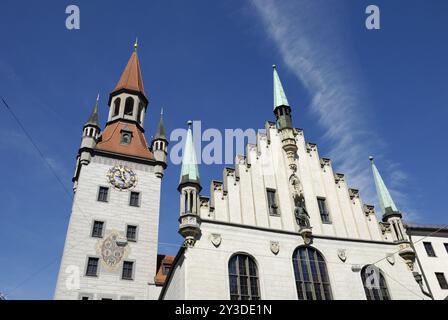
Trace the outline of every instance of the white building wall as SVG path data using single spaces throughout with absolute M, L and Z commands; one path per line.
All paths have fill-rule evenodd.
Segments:
M 448 282 L 448 252 L 443 243 L 448 243 L 448 237 L 444 236 L 431 236 L 427 237 L 422 235 L 412 235 L 411 238 L 421 264 L 424 271 L 435 300 L 442 300 L 448 297 L 448 289 L 441 289 L 441 288 L 437 279 L 435 273 L 443 273 Z M 432 244 L 436 257 L 429 257 L 424 247 L 424 242 L 429 242 Z
M 161 289 L 147 283 L 153 283 L 156 272 L 160 194 L 161 179 L 155 176 L 153 166 L 141 164 L 98 156 L 93 156 L 90 164 L 82 166 L 75 195 L 62 258 L 55 294 L 55 299 L 78 299 L 80 293 L 92 295 L 96 299 L 107 297 L 118 299 L 122 297 L 132 297 L 136 299 L 155 299 Z M 126 224 L 138 226 L 138 235 L 137 242 L 128 242 L 129 253 L 125 260 L 134 261 L 134 280 L 121 280 L 122 262 L 114 271 L 108 271 L 101 261 L 98 245 L 104 238 L 91 238 L 93 220 L 105 221 L 104 235 L 113 230 L 118 231 L 125 237 Z M 107 183 L 106 174 L 112 166 L 122 164 L 130 168 L 136 173 L 138 181 L 136 186 L 133 190 L 140 192 L 141 202 L 139 207 L 133 207 L 129 205 L 130 191 L 117 191 Z M 85 276 L 87 257 L 100 257 L 100 263 L 98 277 Z M 99 186 L 109 186 L 109 201 L 105 203 L 97 201 Z M 71 270 L 78 270 L 80 288 L 72 287 L 66 285 L 73 273 L 65 273 Z
M 247 228 L 240 226 L 217 224 L 210 221 L 203 221 L 201 227 L 202 235 L 193 248 L 187 248 L 185 254 L 186 259 L 182 265 L 181 269 L 186 271 L 172 279 L 174 285 L 169 285 L 165 298 L 175 299 L 180 298 L 173 294 L 175 286 L 179 287 L 177 279 L 185 276 L 185 298 L 190 299 L 230 299 L 228 268 L 228 262 L 231 256 L 236 253 L 245 253 L 251 255 L 257 263 L 259 275 L 261 296 L 262 300 L 273 299 L 297 299 L 292 259 L 294 250 L 304 242 L 299 235 Z M 377 265 L 384 273 L 389 290 L 392 299 L 426 299 L 405 263 L 399 256 L 395 254 L 395 261 L 393 265 L 385 259 L 387 253 L 395 253 L 398 249 L 396 245 L 388 242 L 378 243 L 315 238 L 312 245 L 322 253 L 326 261 L 334 299 L 353 299 L 362 300 L 366 299 L 359 271 L 360 267 L 381 260 Z M 216 248 L 209 238 L 212 233 L 221 235 L 221 244 Z M 278 241 L 280 245 L 280 252 L 276 255 L 270 251 L 270 241 Z M 344 262 L 338 258 L 338 249 L 346 249 L 347 258 Z M 357 271 L 352 271 L 353 266 L 358 267 Z

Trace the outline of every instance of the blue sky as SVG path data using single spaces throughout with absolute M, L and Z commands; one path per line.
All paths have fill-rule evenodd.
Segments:
M 447 135 L 448 100 L 446 23 L 447 1 L 372 1 L 149 1 L 63 1 L 27 2 L 3 0 L 0 15 L 0 95 L 5 98 L 69 190 L 83 124 L 88 117 L 98 91 L 101 98 L 100 118 L 104 125 L 107 109 L 107 96 L 116 83 L 129 57 L 135 37 L 140 38 L 139 54 L 146 90 L 151 100 L 145 123 L 148 140 L 155 131 L 160 107 L 164 107 L 167 130 L 184 127 L 187 119 L 202 120 L 202 128 L 263 128 L 265 120 L 272 120 L 272 63 L 277 64 L 288 99 L 292 106 L 295 126 L 304 128 L 307 141 L 318 143 L 320 155 L 332 158 L 335 171 L 347 173 L 350 186 L 359 188 L 365 202 L 376 203 L 368 156 L 373 154 L 397 205 L 411 222 L 447 223 L 444 202 L 448 178 L 446 141 Z M 0 156 L 1 175 L 0 240 L 2 244 L 0 259 L 0 291 L 9 294 L 9 299 L 50 299 L 53 294 L 71 208 L 71 200 L 2 104 L 0 111 Z M 175 254 L 182 239 L 177 234 L 178 201 L 176 189 L 180 166 L 169 165 L 163 183 L 159 252 Z M 381 11 L 381 30 L 369 31 L 364 27 L 365 9 L 368 4 L 377 4 Z M 65 7 L 77 3 L 81 12 L 81 30 L 70 31 L 65 28 Z M 207 195 L 210 179 L 221 179 L 223 165 L 201 166 L 201 181 Z

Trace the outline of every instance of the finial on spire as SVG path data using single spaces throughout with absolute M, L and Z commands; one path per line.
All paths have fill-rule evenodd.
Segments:
M 99 100 L 99 94 L 98 92 L 96 100 L 98 104 Z
M 163 108 L 162 106 L 160 113 L 161 117 L 163 114 Z
M 276 65 L 276 64 L 273 64 L 272 66 L 275 70 L 277 66 Z
M 188 126 L 191 127 L 193 123 L 193 121 L 192 120 L 188 120 L 187 123 Z
M 373 156 L 369 156 L 369 160 L 373 163 L 374 157 Z
M 134 51 L 137 51 L 138 47 L 138 38 L 137 36 L 134 44 Z

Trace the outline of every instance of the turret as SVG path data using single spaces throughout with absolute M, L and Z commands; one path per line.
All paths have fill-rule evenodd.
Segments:
M 185 245 L 188 247 L 193 247 L 200 234 L 199 200 L 199 193 L 202 188 L 200 184 L 200 180 L 197 160 L 193 142 L 191 126 L 192 122 L 189 120 L 185 146 L 183 152 L 182 167 L 178 189 L 180 193 L 180 216 L 179 220 L 180 224 L 179 228 L 179 232 L 185 239 Z
M 162 178 L 167 165 L 167 147 L 169 143 L 166 134 L 163 117 L 163 108 L 160 114 L 160 119 L 156 133 L 152 141 L 152 150 L 156 161 L 158 162 L 155 168 L 155 172 L 158 177 Z
M 295 132 L 293 128 L 291 114 L 291 107 L 290 107 L 284 90 L 278 74 L 276 65 L 273 65 L 273 79 L 274 101 L 274 113 L 276 117 L 276 126 L 279 131 L 282 143 L 282 146 L 287 156 L 290 169 L 294 172 L 296 171 L 296 167 L 295 160 L 297 151 L 297 147 L 295 139 Z
M 83 128 L 83 134 L 79 153 L 80 159 L 80 163 L 84 165 L 89 164 L 91 159 L 91 152 L 95 147 L 101 130 L 99 124 L 98 111 L 99 99 L 99 95 L 98 95 L 92 112 L 88 120 L 85 124 Z
M 394 242 L 400 243 L 400 249 L 399 254 L 406 262 L 412 271 L 415 258 L 415 252 L 411 247 L 402 222 L 402 215 L 397 208 L 374 162 L 374 158 L 370 155 L 369 159 L 371 163 L 375 184 L 382 214 L 382 221 L 390 225 L 391 233 L 392 231 Z

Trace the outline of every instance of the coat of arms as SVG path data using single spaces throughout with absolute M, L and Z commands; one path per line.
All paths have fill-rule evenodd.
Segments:
M 210 239 L 212 243 L 215 247 L 219 247 L 220 243 L 221 245 L 222 238 L 220 234 L 211 234 L 210 237 Z
M 101 258 L 102 264 L 104 266 L 110 271 L 115 271 L 122 261 L 122 260 L 126 258 L 129 252 L 129 247 L 125 238 L 122 237 L 118 231 L 111 231 L 105 238 L 100 240 L 97 244 L 97 251 Z
M 270 244 L 270 248 L 273 254 L 274 252 L 275 256 L 279 252 L 280 248 L 279 242 L 275 241 L 271 241 Z
M 337 253 L 339 258 L 340 258 L 341 261 L 345 262 L 347 258 L 346 249 L 338 249 Z
M 386 260 L 392 265 L 396 264 L 395 263 L 395 257 L 393 253 L 390 253 L 386 255 Z

